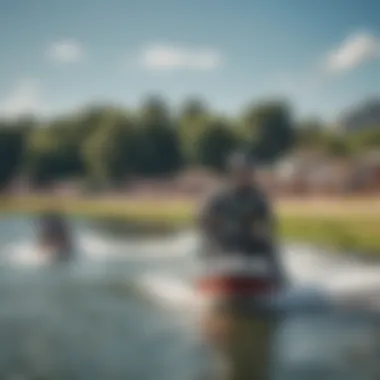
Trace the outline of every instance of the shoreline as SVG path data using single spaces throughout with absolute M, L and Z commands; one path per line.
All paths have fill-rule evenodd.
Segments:
M 31 195 L 0 195 L 0 213 L 9 212 L 41 212 L 51 210 L 73 213 L 83 213 L 93 215 L 101 214 L 119 216 L 140 216 L 144 219 L 156 215 L 160 218 L 169 217 L 174 213 L 178 218 L 180 212 L 185 219 L 192 218 L 199 206 L 200 197 L 158 197 L 153 194 L 149 196 L 119 196 L 115 197 L 107 195 L 93 196 L 85 196 L 35 194 Z M 380 218 L 380 195 L 371 197 L 350 197 L 346 196 L 334 197 L 323 197 L 319 196 L 311 197 L 273 197 L 272 202 L 275 212 L 280 215 L 336 218 L 340 219 L 344 216 L 352 217 L 357 216 Z
M 365 256 L 375 254 L 380 258 L 380 197 L 375 198 L 363 198 L 323 199 L 319 198 L 311 199 L 274 199 L 274 208 L 279 221 L 279 233 L 282 238 L 293 241 L 322 245 L 333 247 L 340 251 L 355 251 L 362 252 Z M 196 200 L 167 200 L 129 198 L 89 197 L 84 198 L 41 195 L 37 196 L 0 196 L 0 216 L 4 216 L 20 214 L 37 214 L 48 211 L 60 212 L 70 216 L 97 219 L 115 220 L 153 226 L 180 228 L 193 225 L 198 204 Z

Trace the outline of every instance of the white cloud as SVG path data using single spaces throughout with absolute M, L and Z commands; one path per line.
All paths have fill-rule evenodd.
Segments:
M 176 47 L 164 45 L 149 46 L 141 52 L 140 63 L 146 68 L 154 70 L 172 70 L 176 69 L 189 70 L 212 70 L 218 67 L 221 63 L 221 56 L 219 52 L 211 49 L 193 49 Z
M 358 67 L 365 63 L 375 59 L 380 55 L 380 40 L 375 36 L 368 33 L 357 33 L 350 36 L 337 48 L 330 53 L 325 60 L 324 67 L 327 72 L 336 73 L 344 72 Z
M 23 115 L 32 114 L 40 114 L 45 110 L 42 95 L 42 90 L 39 81 L 36 79 L 21 79 L 14 86 L 9 93 L 4 99 L 0 99 L 0 117 L 13 118 Z
M 79 42 L 74 40 L 61 40 L 63 41 L 58 41 L 50 45 L 47 52 L 47 57 L 52 60 L 61 63 L 78 63 L 84 59 L 84 52 L 83 48 Z

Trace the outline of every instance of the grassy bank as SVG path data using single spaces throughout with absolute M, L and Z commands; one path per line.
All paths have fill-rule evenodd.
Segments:
M 276 202 L 275 208 L 279 218 L 281 235 L 287 239 L 321 244 L 331 246 L 341 250 L 357 250 L 364 253 L 371 252 L 380 253 L 380 199 L 343 199 L 339 200 L 319 200 L 314 201 L 306 200 L 281 200 Z M 134 221 L 144 223 L 156 223 L 175 226 L 188 225 L 193 222 L 196 208 L 196 203 L 189 201 L 165 201 L 94 199 L 59 199 L 51 197 L 29 197 L 17 198 L 16 197 L 0 198 L 0 210 L 1 214 L 28 213 L 37 213 L 48 210 L 57 210 L 70 215 L 85 216 L 95 218 L 109 218 Z

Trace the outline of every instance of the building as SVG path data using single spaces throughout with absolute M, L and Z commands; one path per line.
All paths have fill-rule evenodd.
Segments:
M 326 157 L 316 151 L 306 150 L 295 152 L 279 162 L 276 166 L 275 172 L 276 172 L 277 190 L 282 193 L 303 194 L 310 193 L 313 188 L 316 188 L 316 184 L 321 182 L 325 174 L 323 173 L 322 169 L 326 164 Z
M 380 128 L 380 99 L 374 98 L 360 104 L 356 107 L 345 113 L 338 121 L 338 129 L 342 132 L 356 132 L 368 129 L 376 128 Z
M 353 178 L 353 186 L 357 191 L 361 191 L 369 193 L 380 192 L 380 149 L 365 153 L 357 158 L 357 162 L 354 173 Z
M 278 191 L 283 194 L 314 195 L 342 194 L 360 189 L 360 186 L 354 186 L 355 178 L 359 175 L 356 173 L 363 173 L 365 167 L 368 172 L 368 166 L 363 164 L 359 166 L 355 159 L 330 157 L 318 152 L 305 151 L 303 152 L 298 152 L 288 157 L 277 165 L 276 178 Z

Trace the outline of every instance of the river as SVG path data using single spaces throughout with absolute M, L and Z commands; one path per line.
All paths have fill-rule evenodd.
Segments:
M 22 379 L 29 380 L 142 379 L 151 380 L 198 380 L 216 365 L 214 354 L 197 333 L 191 308 L 192 293 L 189 278 L 196 268 L 195 250 L 196 238 L 192 232 L 178 232 L 174 234 L 159 236 L 118 231 L 100 224 L 82 220 L 72 220 L 71 225 L 78 241 L 78 258 L 67 268 L 53 268 L 38 253 L 35 244 L 36 225 L 31 217 L 1 217 L 0 222 L 1 263 L 0 268 L 0 378 L 6 380 Z M 356 294 L 365 295 L 365 302 L 372 307 L 372 311 L 353 316 L 349 313 L 304 315 L 295 312 L 284 318 L 275 339 L 276 343 L 273 355 L 273 380 L 308 380 L 313 379 L 340 380 L 378 380 L 380 376 L 380 321 L 377 315 L 378 301 L 375 296 L 380 293 L 380 264 L 358 262 L 327 253 L 320 249 L 294 245 L 284 247 L 282 254 L 285 266 L 296 287 L 305 289 L 305 300 L 313 299 L 313 288 L 332 295 L 337 299 L 354 299 Z

